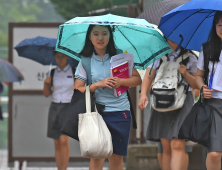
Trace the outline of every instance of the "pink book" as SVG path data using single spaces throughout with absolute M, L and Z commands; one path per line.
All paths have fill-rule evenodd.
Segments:
M 129 68 L 128 61 L 127 61 L 125 62 L 124 62 L 110 69 L 111 76 L 114 77 L 125 78 L 129 78 Z M 114 94 L 117 98 L 118 97 L 125 92 L 125 91 L 129 89 L 129 87 L 125 86 L 121 86 L 119 88 L 115 89 L 114 90 Z

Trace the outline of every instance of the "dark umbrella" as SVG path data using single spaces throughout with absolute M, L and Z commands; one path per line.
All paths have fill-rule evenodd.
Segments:
M 21 42 L 16 46 L 14 47 L 18 53 L 19 56 L 27 58 L 35 61 L 43 65 L 48 65 L 52 64 L 53 65 L 57 65 L 54 55 L 54 52 L 56 44 L 57 39 L 55 38 L 44 37 L 38 36 L 38 37 L 26 39 Z M 72 67 L 76 67 L 78 63 L 79 62 L 73 59 L 71 57 L 68 62 Z
M 168 1 L 163 1 L 156 3 L 153 5 L 149 7 L 142 13 L 136 18 L 139 18 L 144 19 L 153 24 L 158 25 L 159 25 L 161 17 L 170 11 L 177 7 L 186 3 L 190 1 L 191 0 L 166 0 Z
M 0 60 L 0 82 L 19 82 L 23 80 L 24 80 L 24 77 L 23 76 L 17 68 L 9 62 L 5 60 L 1 59 Z

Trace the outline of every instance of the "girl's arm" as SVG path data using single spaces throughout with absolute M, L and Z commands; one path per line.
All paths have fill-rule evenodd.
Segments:
M 114 89 L 115 88 L 119 88 L 117 87 L 123 86 L 134 87 L 141 84 L 142 82 L 141 78 L 137 70 L 135 68 L 132 73 L 132 77 L 124 79 L 118 78 L 119 77 L 114 77 L 115 83 Z
M 156 74 L 156 70 L 154 69 L 152 70 L 151 75 L 149 75 L 150 71 L 151 68 L 147 68 L 146 71 L 142 84 L 141 89 L 140 99 L 138 105 L 139 109 L 143 110 L 145 107 L 145 102 L 148 101 L 147 94 L 148 90 L 149 90 L 152 83 Z
M 47 77 L 45 81 L 44 82 L 44 86 L 43 93 L 45 97 L 47 97 L 52 94 L 51 85 L 51 77 Z
M 199 69 L 198 68 L 196 75 L 196 83 L 199 89 L 201 89 L 202 85 L 203 86 L 203 90 L 204 98 L 209 99 L 212 97 L 212 92 L 213 92 L 212 88 L 211 90 L 209 90 L 207 84 L 206 86 L 203 80 L 204 72 L 205 71 L 203 71 Z
M 115 87 L 115 81 L 113 77 L 109 77 L 97 82 L 90 85 L 90 92 L 92 93 L 96 91 L 96 89 L 98 89 L 100 87 L 107 87 L 111 89 Z M 75 79 L 75 82 L 74 89 L 77 89 L 83 93 L 84 93 L 86 88 L 85 83 L 84 81 L 79 79 Z
M 186 80 L 190 86 L 194 89 L 198 89 L 198 87 L 195 80 L 196 73 L 192 73 L 190 74 L 188 73 L 185 65 L 180 65 L 179 71 Z

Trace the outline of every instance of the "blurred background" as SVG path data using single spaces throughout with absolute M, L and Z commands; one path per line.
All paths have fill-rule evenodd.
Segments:
M 163 1 L 161 0 L 68 0 L 64 1 L 58 0 L 1 0 L 0 7 L 0 16 L 1 20 L 0 25 L 0 58 L 8 60 L 8 23 L 11 22 L 64 22 L 77 16 L 81 16 L 100 15 L 110 13 L 123 16 L 136 17 L 145 9 L 157 2 Z M 7 121 L 8 113 L 8 84 L 3 82 L 4 89 L 0 96 L 0 104 L 2 108 L 4 119 L 3 121 L 0 121 L 0 149 L 7 149 L 8 139 L 8 119 Z

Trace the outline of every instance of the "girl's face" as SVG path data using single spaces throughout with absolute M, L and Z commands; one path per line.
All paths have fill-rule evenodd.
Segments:
M 222 41 L 222 19 L 220 19 L 218 23 L 216 25 L 216 31 L 217 35 L 221 38 Z
M 94 46 L 95 50 L 102 50 L 106 49 L 107 46 L 109 42 L 110 35 L 109 31 L 107 27 L 101 26 L 97 25 L 99 26 L 94 26 L 90 34 L 89 38 Z
M 171 48 L 175 51 L 178 45 L 178 44 L 170 40 L 167 40 L 167 41 Z
M 57 63 L 60 68 L 64 68 L 67 64 L 68 62 L 69 56 L 66 55 L 62 53 L 58 52 L 55 54 L 55 58 Z

